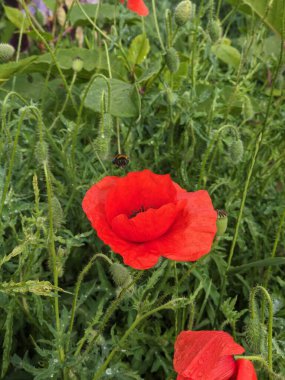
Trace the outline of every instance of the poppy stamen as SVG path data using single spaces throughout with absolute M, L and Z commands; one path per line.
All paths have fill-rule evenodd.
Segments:
M 137 214 L 147 211 L 146 210 L 144 206 L 141 206 L 140 209 L 136 210 L 133 210 L 129 217 L 129 219 L 136 217 Z

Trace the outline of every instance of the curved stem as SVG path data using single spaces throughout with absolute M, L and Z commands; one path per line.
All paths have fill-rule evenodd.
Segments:
M 116 345 L 116 346 L 110 353 L 105 361 L 102 365 L 96 372 L 93 378 L 93 380 L 98 380 L 105 371 L 110 362 L 114 356 L 128 337 L 133 331 L 140 323 L 151 315 L 159 311 L 167 309 L 172 309 L 174 304 L 179 301 L 184 299 L 180 298 L 179 298 L 173 300 L 150 311 L 140 316 L 138 314 L 135 320 Z
M 161 36 L 158 22 L 157 18 L 156 7 L 155 0 L 152 0 L 153 17 L 154 17 L 155 26 L 157 34 L 162 50 L 165 51 L 165 49 Z

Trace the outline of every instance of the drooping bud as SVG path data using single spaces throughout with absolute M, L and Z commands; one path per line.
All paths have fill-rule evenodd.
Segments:
M 112 276 L 114 283 L 119 287 L 126 287 L 131 283 L 132 279 L 132 278 L 127 268 L 124 266 L 118 263 L 115 263 L 110 266 L 110 272 Z
M 104 134 L 105 133 L 101 134 L 95 139 L 94 144 L 95 149 L 97 153 L 101 159 L 105 159 L 109 156 L 110 141 L 109 137 Z
M 60 203 L 57 197 L 53 196 L 51 200 L 51 204 L 53 221 L 53 225 L 55 229 L 59 229 L 63 223 L 64 221 L 64 216 L 62 208 Z
M 228 223 L 228 219 L 227 212 L 224 210 L 217 210 L 217 219 L 216 223 L 217 227 L 217 231 L 216 235 L 219 237 L 223 236 L 227 228 Z
M 216 20 L 212 20 L 209 22 L 208 29 L 209 35 L 213 43 L 214 43 L 220 40 L 222 36 L 223 33 L 221 24 L 219 20 L 217 18 Z
M 175 48 L 171 47 L 166 51 L 165 60 L 167 66 L 170 72 L 174 73 L 178 71 L 180 64 L 180 60 L 177 52 Z
M 79 57 L 77 57 L 73 59 L 72 66 L 73 71 L 76 73 L 80 72 L 83 68 L 84 63 L 82 59 Z
M 49 155 L 48 144 L 44 141 L 38 141 L 35 147 L 35 155 L 37 162 L 38 160 L 41 165 L 44 162 L 48 162 Z
M 233 163 L 237 164 L 242 160 L 244 151 L 243 143 L 241 139 L 238 139 L 233 141 L 229 148 L 229 151 L 230 157 Z
M 3 63 L 9 61 L 13 56 L 15 52 L 15 50 L 13 46 L 9 44 L 4 43 L 0 43 L 0 63 Z
M 175 23 L 180 27 L 186 24 L 190 19 L 194 17 L 195 12 L 195 8 L 191 1 L 189 0 L 183 0 L 177 5 L 175 9 L 174 14 Z
M 66 14 L 65 10 L 63 6 L 61 6 L 57 8 L 56 15 L 58 23 L 60 26 L 64 26 L 64 25 L 66 21 Z
M 245 120 L 249 120 L 253 119 L 254 115 L 254 111 L 251 100 L 250 99 L 246 94 L 243 99 L 243 103 L 242 108 L 243 115 Z

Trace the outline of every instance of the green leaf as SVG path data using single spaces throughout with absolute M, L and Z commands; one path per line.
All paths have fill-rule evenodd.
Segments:
M 137 117 L 139 113 L 139 98 L 135 86 L 124 82 L 120 80 L 116 79 L 109 79 L 111 90 L 111 99 L 110 114 L 117 117 Z M 101 101 L 103 90 L 106 95 L 106 104 L 108 97 L 108 87 L 106 82 L 103 78 L 98 78 L 91 86 L 89 90 L 84 103 L 85 107 L 86 107 L 96 112 L 101 112 Z
M 4 64 L 0 65 L 0 85 L 12 76 L 21 72 L 28 68 L 37 58 L 36 56 L 33 56 L 20 60 L 17 62 L 11 62 Z
M 234 67 L 234 68 L 238 68 L 241 58 L 240 52 L 235 48 L 228 44 L 222 41 L 220 43 L 213 45 L 211 49 L 212 51 L 217 57 L 219 59 L 228 65 Z
M 258 268 L 263 267 L 278 266 L 285 265 L 285 258 L 281 257 L 276 257 L 274 258 L 269 258 L 261 260 L 260 260 L 246 264 L 240 266 L 234 267 L 230 269 L 230 272 L 234 273 L 237 272 L 243 272 L 251 268 Z
M 7 17 L 10 22 L 18 28 L 21 29 L 23 24 L 24 31 L 26 31 L 29 27 L 29 23 L 24 13 L 22 13 L 19 9 L 7 6 L 4 6 L 4 10 Z
M 146 58 L 150 50 L 150 46 L 149 41 L 145 34 L 140 34 L 135 37 L 132 41 L 128 52 L 128 58 L 129 62 L 133 65 L 136 65 L 142 63 Z
M 270 28 L 276 33 L 282 35 L 283 22 L 285 15 L 285 11 L 284 2 L 281 0 L 273 0 L 272 4 L 270 8 L 268 7 L 269 1 L 267 0 L 226 0 L 233 5 L 238 6 L 238 9 L 246 13 L 252 13 L 249 11 L 252 11 Z

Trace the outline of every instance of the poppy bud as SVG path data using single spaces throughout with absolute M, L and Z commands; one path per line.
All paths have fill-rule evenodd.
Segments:
M 228 219 L 227 212 L 224 210 L 217 210 L 217 223 L 216 221 L 217 228 L 217 232 L 216 234 L 218 237 L 223 236 L 227 228 L 228 223 Z
M 131 276 L 129 273 L 128 269 L 124 266 L 118 263 L 115 263 L 110 266 L 110 272 L 112 276 L 114 283 L 119 287 L 125 287 L 129 285 L 132 280 Z
M 39 161 L 39 163 L 48 162 L 49 153 L 48 150 L 48 144 L 44 141 L 38 141 L 35 147 L 35 156 L 37 161 Z
M 57 197 L 53 196 L 51 200 L 51 204 L 53 221 L 53 225 L 55 229 L 59 229 L 63 223 L 64 221 L 64 216 L 62 208 L 60 203 Z
M 209 22 L 208 29 L 209 35 L 211 39 L 214 43 L 220 40 L 222 36 L 222 29 L 221 24 L 219 20 L 212 20 Z
M 72 66 L 73 71 L 76 73 L 80 72 L 83 68 L 84 63 L 82 59 L 79 57 L 77 57 L 73 59 Z
M 165 98 L 166 102 L 170 104 L 170 105 L 174 105 L 177 99 L 177 95 L 169 88 L 167 88 L 165 94 Z
M 242 108 L 243 114 L 245 120 L 251 120 L 254 116 L 254 111 L 251 100 L 250 99 L 247 95 L 245 95 L 243 100 L 243 104 Z
M 108 157 L 109 151 L 110 139 L 105 135 L 107 134 L 101 134 L 95 139 L 94 143 L 95 149 L 98 154 L 101 157 L 99 158 L 105 159 Z
M 13 56 L 15 52 L 15 50 L 13 46 L 9 44 L 4 43 L 0 43 L 0 63 L 6 62 L 10 60 Z
M 231 159 L 233 163 L 238 164 L 242 159 L 244 151 L 243 143 L 241 139 L 236 139 L 238 140 L 234 140 L 230 146 L 229 150 L 230 156 Z
M 112 115 L 108 113 L 104 113 L 103 116 L 101 116 L 100 120 L 99 129 L 103 135 L 103 133 L 104 133 L 108 135 L 108 136 L 111 135 L 113 128 L 113 120 Z
M 64 26 L 64 25 L 66 21 L 66 13 L 63 7 L 62 6 L 58 8 L 57 7 L 56 15 L 58 23 L 60 26 Z
M 178 71 L 180 64 L 180 60 L 177 52 L 175 48 L 171 47 L 166 52 L 165 58 L 166 64 L 170 72 L 174 73 Z
M 191 1 L 189 0 L 183 0 L 176 6 L 174 14 L 175 23 L 180 27 L 187 23 L 187 21 L 194 17 L 195 9 L 195 8 Z

